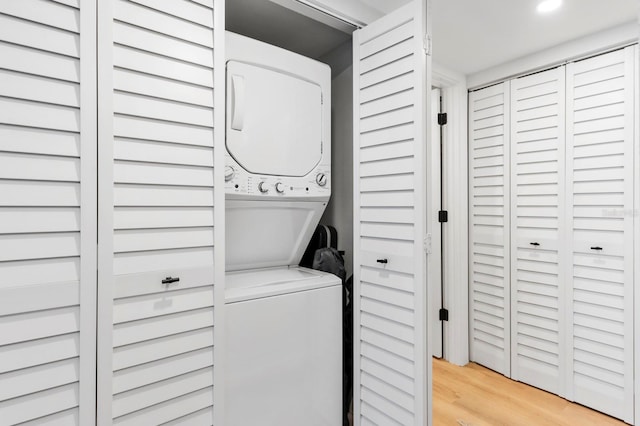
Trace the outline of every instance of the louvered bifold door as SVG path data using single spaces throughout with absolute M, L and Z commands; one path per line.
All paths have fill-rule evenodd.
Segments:
M 511 127 L 510 131 L 511 169 L 511 378 L 564 396 L 565 359 L 565 321 L 563 269 L 564 242 L 565 146 L 565 67 L 559 67 L 554 69 L 511 80 Z
M 633 196 L 634 113 L 634 81 L 635 77 L 634 46 L 567 65 L 567 182 L 569 247 L 567 272 L 570 352 L 568 357 L 574 401 L 633 423 L 633 269 L 634 265 L 633 240 Z
M 424 188 L 427 111 L 426 58 L 423 46 L 426 14 L 424 1 L 416 1 L 354 33 L 354 293 L 354 415 L 356 425 L 427 425 L 428 411 L 427 321 L 426 260 L 423 245 L 426 220 Z
M 509 126 L 510 122 L 509 81 L 469 93 L 470 213 L 470 354 L 471 360 L 510 377 L 510 224 L 510 192 L 509 185 L 510 171 Z
M 98 423 L 104 425 L 178 424 L 209 425 L 213 423 L 214 297 L 216 278 L 220 272 L 214 269 L 214 54 L 214 22 L 224 18 L 214 11 L 214 0 L 183 1 L 106 0 L 99 5 L 100 163 L 100 234 L 99 273 L 100 303 L 99 332 Z
M 95 420 L 96 219 L 95 26 L 95 1 L 0 0 L 0 425 L 24 424 L 91 425 Z

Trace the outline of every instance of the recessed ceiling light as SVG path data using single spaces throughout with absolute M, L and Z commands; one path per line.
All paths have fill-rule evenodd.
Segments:
M 537 7 L 537 11 L 540 13 L 546 13 L 550 12 L 559 8 L 562 2 L 562 0 L 544 0 L 539 3 Z

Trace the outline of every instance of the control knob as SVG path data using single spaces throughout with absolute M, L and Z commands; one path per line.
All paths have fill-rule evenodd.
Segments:
M 263 181 L 258 184 L 258 188 L 261 193 L 266 193 L 270 190 L 266 187 L 266 182 Z
M 316 177 L 316 182 L 319 186 L 324 187 L 327 183 L 327 177 L 325 173 L 318 173 Z
M 232 166 L 228 165 L 226 165 L 225 168 L 225 182 L 228 182 L 232 180 L 235 174 L 235 170 Z
M 277 184 L 276 182 L 275 188 L 278 193 L 284 193 L 285 187 L 283 183 L 282 182 L 278 182 Z

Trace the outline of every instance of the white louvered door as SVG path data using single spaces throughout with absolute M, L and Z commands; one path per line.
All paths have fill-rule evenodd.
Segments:
M 470 359 L 510 377 L 510 233 L 510 192 L 509 188 L 510 166 L 509 127 L 510 123 L 509 81 L 469 93 L 470 217 Z
M 214 319 L 218 316 L 214 294 L 220 293 L 222 270 L 214 269 L 215 216 L 219 214 L 214 185 L 214 102 L 224 105 L 224 89 L 216 94 L 223 97 L 214 101 L 214 63 L 223 52 L 224 8 L 214 9 L 214 0 L 185 1 L 109 0 L 100 3 L 98 13 L 101 29 L 99 33 L 100 165 L 99 329 L 98 423 L 102 425 L 179 424 L 210 425 L 214 423 L 213 406 Z M 214 51 L 214 26 L 216 33 L 216 47 Z
M 470 93 L 470 159 L 471 359 L 520 381 L 557 394 L 630 423 L 634 422 L 634 254 L 635 199 L 639 188 L 633 188 L 638 171 L 634 169 L 637 111 L 637 45 L 519 78 Z
M 91 425 L 95 417 L 96 219 L 95 188 L 96 184 L 95 1 L 1 0 L 0 5 L 0 425 L 39 424 Z
M 510 131 L 511 159 L 511 329 L 511 378 L 521 381 L 557 394 L 564 395 L 565 359 L 565 321 L 563 261 L 565 243 L 564 226 L 565 164 L 565 67 L 557 68 L 511 80 L 511 127 Z
M 425 425 L 430 415 L 430 368 L 427 362 L 429 326 L 427 315 L 426 257 L 423 247 L 426 222 L 425 203 L 426 137 L 427 59 L 423 46 L 426 28 L 426 1 L 415 1 L 354 33 L 354 316 L 354 410 L 355 425 Z
M 568 201 L 567 224 L 570 245 L 566 278 L 569 315 L 569 340 L 571 348 L 567 356 L 573 400 L 633 423 L 633 278 L 634 260 L 633 227 L 633 201 L 634 113 L 634 89 L 635 69 L 634 50 L 637 46 L 627 48 L 567 65 L 567 193 Z

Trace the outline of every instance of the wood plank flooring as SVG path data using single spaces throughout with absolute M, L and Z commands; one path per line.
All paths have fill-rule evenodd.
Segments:
M 433 418 L 435 426 L 445 425 L 468 426 L 496 426 L 500 425 L 517 426 L 592 426 L 625 425 L 625 423 L 580 405 L 569 402 L 557 396 L 527 385 L 514 381 L 481 366 L 471 363 L 464 367 L 459 367 L 442 360 L 434 359 L 433 366 Z

